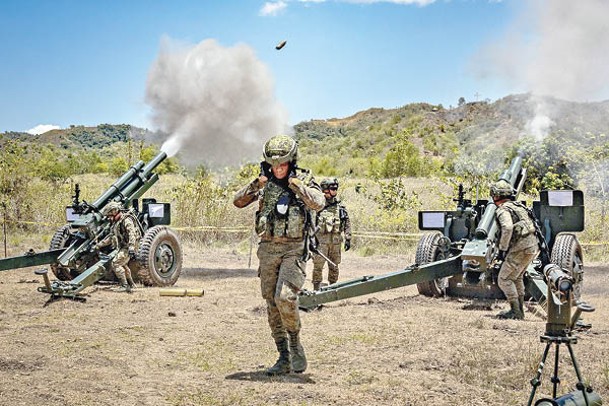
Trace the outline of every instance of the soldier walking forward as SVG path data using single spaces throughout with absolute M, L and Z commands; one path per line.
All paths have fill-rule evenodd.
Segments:
M 323 277 L 323 268 L 325 263 L 328 262 L 328 284 L 337 283 L 339 276 L 339 265 L 341 261 L 341 246 L 344 238 L 344 250 L 347 251 L 351 248 L 351 223 L 346 208 L 336 196 L 340 184 L 336 178 L 322 180 L 320 184 L 326 200 L 325 207 L 317 214 L 317 224 L 318 228 L 317 237 L 319 242 L 318 251 L 332 262 L 329 262 L 321 255 L 313 255 L 313 262 L 314 266 L 312 276 L 313 290 L 319 290 Z
M 325 201 L 323 194 L 309 172 L 297 168 L 297 142 L 287 135 L 279 135 L 271 138 L 264 144 L 260 176 L 236 193 L 233 204 L 240 209 L 258 200 L 259 208 L 256 214 L 256 231 L 261 238 L 257 252 L 262 296 L 267 302 L 268 321 L 279 355 L 275 364 L 265 372 L 269 375 L 278 375 L 292 372 L 301 373 L 307 369 L 307 362 L 304 350 L 300 342 L 301 323 L 298 306 L 298 294 L 305 282 L 304 262 L 307 233 L 311 226 L 307 223 L 315 214 L 310 212 L 322 209 Z
M 505 295 L 510 305 L 510 310 L 499 313 L 496 317 L 508 319 L 524 319 L 524 300 L 525 290 L 523 278 L 526 269 L 537 256 L 539 252 L 539 241 L 535 233 L 535 226 L 526 208 L 520 203 L 513 201 L 514 190 L 506 180 L 501 180 L 491 186 L 491 196 L 497 208 L 496 215 L 500 230 L 499 249 L 497 260 L 503 261 L 498 276 L 498 285 Z

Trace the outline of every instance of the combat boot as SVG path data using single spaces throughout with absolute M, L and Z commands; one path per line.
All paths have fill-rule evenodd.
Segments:
M 519 296 L 518 299 L 519 306 L 520 312 L 524 319 L 524 296 Z
M 125 283 L 126 284 L 121 284 L 120 286 L 110 289 L 114 292 L 124 292 L 131 293 L 132 291 L 132 289 L 130 285 Z
M 510 306 L 510 310 L 502 312 L 500 312 L 497 316 L 497 318 L 502 319 L 520 319 L 520 320 L 524 319 L 524 314 L 520 309 L 520 305 L 518 299 L 513 300 L 509 301 Z
M 288 348 L 288 341 L 284 338 L 276 340 L 276 346 L 279 353 L 279 357 L 275 364 L 271 367 L 266 370 L 266 374 L 270 376 L 284 375 L 290 373 L 291 368 L 290 363 L 290 352 Z
M 135 290 L 136 286 L 136 285 L 132 277 L 132 275 L 130 271 L 126 272 L 126 279 L 130 288 L 130 292 L 131 291 Z
M 114 272 L 119 282 L 120 286 L 118 287 L 112 288 L 111 290 L 115 292 L 126 292 L 131 293 L 131 287 L 129 283 L 128 282 L 125 269 L 123 267 L 119 267 L 117 266 L 114 270 Z
M 301 373 L 305 371 L 307 367 L 307 362 L 305 353 L 299 339 L 299 332 L 294 333 L 290 332 L 289 333 L 290 344 L 289 344 L 292 361 L 291 364 L 293 372 L 297 373 Z

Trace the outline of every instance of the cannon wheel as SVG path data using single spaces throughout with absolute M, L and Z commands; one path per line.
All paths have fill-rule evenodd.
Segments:
M 420 239 L 416 250 L 415 261 L 418 265 L 422 265 L 426 264 L 447 258 L 445 253 L 441 248 L 440 242 L 444 237 L 442 233 L 438 232 L 435 232 L 426 234 Z M 445 295 L 448 284 L 448 277 L 425 282 L 417 283 L 417 288 L 419 293 L 425 296 L 432 297 L 441 297 Z
M 180 276 L 182 265 L 182 251 L 180 242 L 176 234 L 166 226 L 156 226 L 147 230 L 141 241 L 140 248 L 138 254 L 138 263 L 137 276 L 142 283 L 147 286 L 170 286 L 174 284 Z
M 68 247 L 71 243 L 70 238 L 71 236 L 69 232 L 69 225 L 67 224 L 57 230 L 54 234 L 51 240 L 49 249 L 52 250 L 62 249 Z M 63 267 L 56 263 L 51 263 L 50 266 L 52 271 L 56 278 L 63 281 L 71 280 L 78 275 L 73 275 L 69 268 Z
M 583 260 L 582 249 L 575 235 L 571 234 L 559 234 L 556 238 L 551 254 L 551 263 L 556 264 L 569 273 L 572 277 L 576 277 L 576 274 L 582 272 L 583 264 Z M 582 286 L 575 286 L 575 290 L 580 290 Z M 576 284 L 580 285 L 581 281 L 577 281 Z

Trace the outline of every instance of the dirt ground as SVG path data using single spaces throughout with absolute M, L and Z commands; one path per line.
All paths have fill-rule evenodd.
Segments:
M 85 303 L 62 300 L 44 307 L 47 297 L 35 289 L 43 282 L 29 270 L 0 272 L 0 405 L 465 405 L 524 405 L 531 391 L 530 384 L 545 346 L 538 337 L 544 332 L 545 322 L 530 312 L 524 321 L 500 321 L 491 317 L 507 304 L 501 302 L 479 307 L 465 299 L 431 299 L 417 295 L 416 287 L 401 288 L 326 305 L 323 309 L 303 314 L 303 342 L 310 363 L 306 373 L 275 378 L 266 377 L 262 371 L 277 359 L 255 270 L 248 268 L 248 256 L 233 252 L 185 247 L 184 270 L 176 286 L 205 289 L 204 297 L 160 297 L 158 288 L 139 288 L 133 294 L 115 293 L 104 287 L 92 288 Z M 609 402 L 609 266 L 586 266 L 585 298 L 598 309 L 585 317 L 594 325 L 590 331 L 578 334 L 578 343 L 573 347 L 584 378 Z M 401 269 L 412 263 L 412 258 L 400 255 L 361 257 L 348 252 L 343 259 L 341 281 L 364 275 L 377 275 Z M 562 346 L 559 372 L 562 380 L 559 395 L 572 390 L 576 381 L 566 349 Z M 554 351 L 550 352 L 539 393 L 547 395 L 552 392 L 549 377 Z M 251 268 L 258 266 L 254 257 Z

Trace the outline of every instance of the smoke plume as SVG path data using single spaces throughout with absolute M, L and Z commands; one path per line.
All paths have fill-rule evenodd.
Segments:
M 551 96 L 561 99 L 580 102 L 606 99 L 609 95 L 609 83 L 606 79 L 609 75 L 609 25 L 606 20 L 609 15 L 609 3 L 605 0 L 588 0 L 581 2 L 575 2 L 571 0 L 528 0 L 520 17 L 515 21 L 502 39 L 491 44 L 481 54 L 482 59 L 476 62 L 485 76 L 498 76 L 509 81 L 515 90 L 529 92 L 533 95 L 531 99 L 536 115 L 528 122 L 527 129 L 538 136 L 543 136 L 549 131 L 556 113 L 547 105 L 543 96 Z
M 193 46 L 180 45 L 168 39 L 163 39 L 158 57 L 151 67 L 147 83 L 146 100 L 152 109 L 152 119 L 159 132 L 164 135 L 162 148 L 170 157 L 179 152 L 185 164 L 233 165 L 260 158 L 264 141 L 274 135 L 287 132 L 287 113 L 274 98 L 274 84 L 270 73 L 264 64 L 257 59 L 252 49 L 242 44 L 227 48 L 210 39 Z

